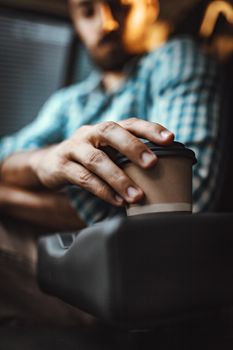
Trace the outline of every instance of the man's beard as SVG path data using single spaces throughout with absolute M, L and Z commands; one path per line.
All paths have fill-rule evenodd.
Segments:
M 96 55 L 90 54 L 91 59 L 96 67 L 100 70 L 104 72 L 110 71 L 113 72 L 119 72 L 123 70 L 125 66 L 133 57 L 133 55 L 128 54 L 120 52 L 118 51 L 120 50 L 112 50 L 112 51 L 108 53 L 109 54 L 101 57 Z
M 127 63 L 131 60 L 134 55 L 127 52 L 123 46 L 117 35 L 113 32 L 114 33 L 110 33 L 101 39 L 97 46 L 97 49 L 90 51 L 89 52 L 90 57 L 97 68 L 104 72 L 111 71 L 113 72 L 122 71 Z M 108 44 L 113 46 L 109 48 L 106 52 L 101 51 L 101 47 Z

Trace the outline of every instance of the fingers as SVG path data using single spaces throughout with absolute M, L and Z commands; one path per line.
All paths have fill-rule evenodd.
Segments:
M 136 137 L 124 128 L 118 124 L 113 122 L 106 122 L 100 124 L 96 126 L 95 130 L 93 130 L 93 135 L 95 147 L 99 147 L 101 145 L 106 144 L 112 147 L 117 150 L 124 155 L 133 162 L 143 168 L 148 168 L 155 164 L 157 160 L 157 158 L 151 150 L 143 143 Z
M 157 156 L 137 137 L 143 137 L 155 143 L 163 145 L 169 144 L 174 139 L 174 135 L 161 125 L 135 118 L 131 118 L 120 122 L 119 124 L 114 122 L 103 122 L 99 124 L 91 126 L 84 126 L 78 129 L 71 139 L 63 142 L 57 155 L 58 176 L 47 176 L 57 183 L 68 182 L 79 186 L 91 192 L 102 199 L 116 206 L 121 206 L 126 202 L 131 203 L 135 203 L 143 197 L 143 191 L 99 148 L 104 145 L 109 145 L 124 155 L 133 162 L 143 168 L 149 168 L 157 163 Z M 59 173 L 62 168 L 62 175 Z
M 121 169 L 102 151 L 93 147 L 92 144 L 84 143 L 79 146 L 78 152 L 76 149 L 73 149 L 72 156 L 73 160 L 77 162 L 82 164 L 84 168 L 88 170 L 86 174 L 83 169 L 81 174 L 85 174 L 85 178 L 82 182 L 82 187 L 84 187 L 86 182 L 90 183 L 89 178 L 92 182 L 91 186 L 95 186 L 94 180 L 91 176 L 91 174 L 97 175 L 98 178 L 103 180 L 108 185 L 106 188 L 109 193 L 109 188 L 112 188 L 120 197 L 123 205 L 123 200 L 129 203 L 133 203 L 143 197 L 143 191 L 126 175 L 122 169 Z M 105 200 L 109 200 L 107 198 L 105 194 Z M 79 175 L 79 182 L 80 180 L 80 173 Z M 93 189 L 96 191 L 96 188 Z
M 86 168 L 81 165 L 71 161 L 66 165 L 65 172 L 65 176 L 68 181 L 73 184 L 77 185 L 86 190 L 92 193 L 98 197 L 108 202 L 113 205 L 118 206 L 123 206 L 124 202 L 123 198 L 115 193 L 109 185 L 104 181 Z M 132 203 L 132 198 L 131 201 Z
M 170 131 L 161 125 L 160 124 L 151 122 L 136 118 L 130 118 L 119 122 L 120 125 L 130 132 L 139 137 L 145 138 L 152 142 L 159 144 L 164 145 L 171 143 L 174 139 L 174 134 Z

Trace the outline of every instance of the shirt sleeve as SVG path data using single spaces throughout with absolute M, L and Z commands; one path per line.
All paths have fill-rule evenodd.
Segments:
M 11 154 L 15 152 L 42 147 L 61 141 L 64 137 L 65 120 L 64 113 L 63 114 L 65 104 L 64 103 L 63 93 L 62 90 L 53 95 L 45 104 L 42 108 L 37 117 L 37 118 L 28 125 L 12 135 L 6 136 L 0 139 L 0 160 L 2 160 Z
M 219 169 L 219 164 L 220 120 L 222 101 L 221 82 L 219 68 L 213 59 L 204 54 L 195 43 L 188 39 L 184 39 L 180 41 L 175 41 L 162 52 L 159 62 L 159 75 L 157 70 L 157 74 L 152 75 L 152 98 L 154 98 L 154 106 L 151 118 L 155 121 L 160 123 L 175 133 L 175 139 L 184 144 L 195 152 L 197 160 L 197 164 L 193 166 L 193 211 L 196 212 L 208 210 L 214 197 Z

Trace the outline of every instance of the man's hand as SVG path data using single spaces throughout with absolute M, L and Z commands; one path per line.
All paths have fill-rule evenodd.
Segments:
M 31 166 L 41 183 L 52 190 L 63 186 L 67 184 L 72 184 L 77 185 L 91 192 L 95 195 L 112 204 L 120 207 L 124 202 L 133 203 L 142 198 L 143 192 L 101 149 L 101 146 L 110 146 L 129 158 L 133 162 L 143 168 L 147 169 L 154 165 L 157 160 L 156 156 L 136 137 L 143 137 L 155 143 L 163 145 L 169 144 L 175 137 L 172 133 L 160 125 L 135 118 L 131 118 L 118 123 L 112 122 L 103 122 L 97 125 L 80 127 L 71 138 L 47 149 L 42 150 L 31 155 Z

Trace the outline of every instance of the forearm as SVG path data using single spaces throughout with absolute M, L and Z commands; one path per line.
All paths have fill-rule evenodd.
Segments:
M 67 198 L 63 194 L 46 191 L 31 191 L 6 185 L 0 185 L 0 213 L 4 214 L 13 218 L 21 219 L 49 230 L 67 230 L 80 229 L 84 227 L 84 223 L 75 212 L 71 206 Z
M 20 152 L 15 153 L 8 157 L 1 163 L 0 168 L 0 180 L 1 184 L 7 184 L 12 185 L 17 187 L 28 188 L 38 188 L 45 187 L 41 183 L 34 170 L 32 166 L 32 158 L 36 158 L 39 161 L 46 149 L 41 149 L 37 150 L 32 150 Z

